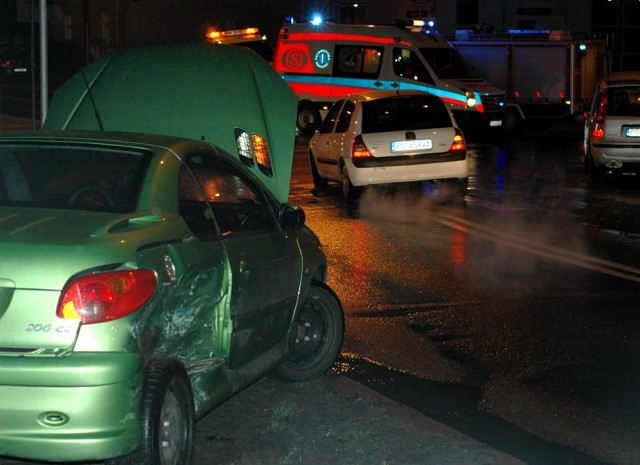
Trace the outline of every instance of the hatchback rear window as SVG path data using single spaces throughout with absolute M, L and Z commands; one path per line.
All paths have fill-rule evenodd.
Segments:
M 627 86 L 623 87 L 610 87 L 608 90 L 608 96 L 607 115 L 612 116 L 640 116 L 640 86 Z
M 363 116 L 362 133 L 373 133 L 452 127 L 452 122 L 448 112 L 443 102 L 439 98 L 424 94 L 424 96 L 402 96 L 362 102 Z
M 82 147 L 51 144 L 39 145 L 0 146 L 0 206 L 16 206 L 70 209 L 124 213 L 135 210 L 142 183 L 152 153 L 140 151 L 89 146 Z

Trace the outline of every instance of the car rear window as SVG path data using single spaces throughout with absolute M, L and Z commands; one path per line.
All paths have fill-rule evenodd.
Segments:
M 444 104 L 439 98 L 424 94 L 424 96 L 400 96 L 363 102 L 362 106 L 363 112 L 362 133 L 374 133 L 439 128 L 452 126 L 452 121 Z
M 97 146 L 83 147 L 49 144 L 45 145 L 35 144 L 34 145 L 0 146 L 0 206 L 17 206 L 83 210 L 122 213 L 134 211 L 137 205 L 143 178 L 152 153 L 134 150 L 122 150 Z
M 610 87 L 608 90 L 608 100 L 607 115 L 612 116 L 640 116 L 640 86 L 626 86 L 622 87 Z

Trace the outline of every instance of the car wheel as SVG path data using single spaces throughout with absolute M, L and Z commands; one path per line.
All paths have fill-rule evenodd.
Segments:
M 321 123 L 321 117 L 319 112 L 312 104 L 301 104 L 298 109 L 297 118 L 297 126 L 300 132 L 305 135 L 313 134 L 319 127 Z
M 321 177 L 317 168 L 317 163 L 316 165 L 315 159 L 312 153 L 313 152 L 309 152 L 309 162 L 313 183 L 315 188 L 323 189 L 327 187 L 327 180 Z
M 150 362 L 145 369 L 145 377 L 140 417 L 142 437 L 139 449 L 131 455 L 108 461 L 107 465 L 182 465 L 191 463 L 193 444 L 194 418 L 193 396 L 188 376 L 181 363 L 169 358 L 160 358 Z
M 356 199 L 361 195 L 363 188 L 360 186 L 355 186 L 351 183 L 347 168 L 345 164 L 342 164 L 341 171 L 341 177 L 340 181 L 342 194 L 348 200 Z
M 319 377 L 330 368 L 341 350 L 344 328 L 344 318 L 342 308 L 339 300 L 333 291 L 325 285 L 319 283 L 315 283 L 310 286 L 296 324 L 296 337 L 294 351 L 290 359 L 280 365 L 275 371 L 275 376 L 282 381 L 299 382 Z
M 590 153 L 587 153 L 585 157 L 586 173 L 587 171 L 588 179 L 592 184 L 597 184 L 601 182 L 602 178 L 602 168 L 595 163 Z

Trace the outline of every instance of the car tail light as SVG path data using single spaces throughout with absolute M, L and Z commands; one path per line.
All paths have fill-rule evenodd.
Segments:
M 602 93 L 599 105 L 596 114 L 594 118 L 594 125 L 591 133 L 592 137 L 600 138 L 604 137 L 604 123 L 608 101 L 608 89 L 604 89 Z
M 591 133 L 592 137 L 599 138 L 605 137 L 604 136 L 604 117 L 600 116 L 596 116 L 594 120 L 594 125 Z
M 361 135 L 357 135 L 353 142 L 352 149 L 352 158 L 357 159 L 372 158 L 373 156 L 364 142 Z
M 136 311 L 148 301 L 155 291 L 157 283 L 155 272 L 147 270 L 128 270 L 93 274 L 79 277 L 66 287 L 59 302 L 57 310 L 57 316 L 64 319 L 80 319 L 83 324 L 98 323 L 123 317 Z
M 450 151 L 452 152 L 457 151 L 461 151 L 466 150 L 466 143 L 463 135 L 460 130 L 456 128 L 454 138 L 449 150 Z

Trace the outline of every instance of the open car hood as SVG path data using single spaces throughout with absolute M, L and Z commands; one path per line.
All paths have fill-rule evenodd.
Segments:
M 117 51 L 94 62 L 76 74 L 59 89 L 53 97 L 43 129 L 97 130 L 135 132 L 170 135 L 208 141 L 239 157 L 250 170 L 254 172 L 282 203 L 288 199 L 295 138 L 295 125 L 297 109 L 297 98 L 283 80 L 264 59 L 255 53 L 242 47 L 194 43 L 149 45 Z M 239 131 L 266 141 L 271 157 L 268 168 L 253 160 L 240 156 L 236 139 Z

